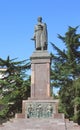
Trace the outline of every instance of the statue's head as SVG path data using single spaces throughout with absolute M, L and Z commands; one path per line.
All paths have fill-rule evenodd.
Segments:
M 42 22 L 42 17 L 38 17 L 38 22 Z

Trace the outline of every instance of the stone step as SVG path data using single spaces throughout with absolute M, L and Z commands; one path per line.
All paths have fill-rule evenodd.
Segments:
M 1 126 L 0 125 L 0 130 L 80 130 L 80 127 L 76 124 L 72 122 L 67 121 L 65 125 L 65 121 L 61 119 L 55 119 L 51 118 L 47 119 L 33 119 L 35 118 L 31 119 L 27 119 L 23 118 L 25 119 L 14 119 L 9 121 L 5 123 Z

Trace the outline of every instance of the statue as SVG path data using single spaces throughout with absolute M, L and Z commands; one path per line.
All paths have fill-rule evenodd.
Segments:
M 38 50 L 47 50 L 47 40 L 48 42 L 47 38 L 48 40 L 47 31 L 47 27 L 46 23 L 42 23 L 42 17 L 38 17 L 38 23 L 39 24 L 35 25 L 34 35 L 32 39 L 30 39 L 35 41 L 35 49 Z
M 29 118 L 33 116 L 33 108 L 31 104 L 28 106 L 28 112 L 27 117 Z
M 47 116 L 50 117 L 52 116 L 53 110 L 51 103 L 49 106 L 48 104 L 47 111 Z

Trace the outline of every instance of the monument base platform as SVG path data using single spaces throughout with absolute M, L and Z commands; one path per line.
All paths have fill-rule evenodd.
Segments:
M 22 105 L 22 115 L 25 115 L 22 117 L 29 118 L 42 118 L 55 117 L 53 116 L 58 115 L 58 100 L 33 100 L 29 99 L 31 100 L 23 100 Z

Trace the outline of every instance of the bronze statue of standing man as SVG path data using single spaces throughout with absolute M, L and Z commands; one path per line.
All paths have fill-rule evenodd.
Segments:
M 38 23 L 39 24 L 35 25 L 34 35 L 32 39 L 33 40 L 35 41 L 35 49 L 38 50 L 47 50 L 48 39 L 47 32 L 47 27 L 46 23 L 42 23 L 42 17 L 38 17 Z

